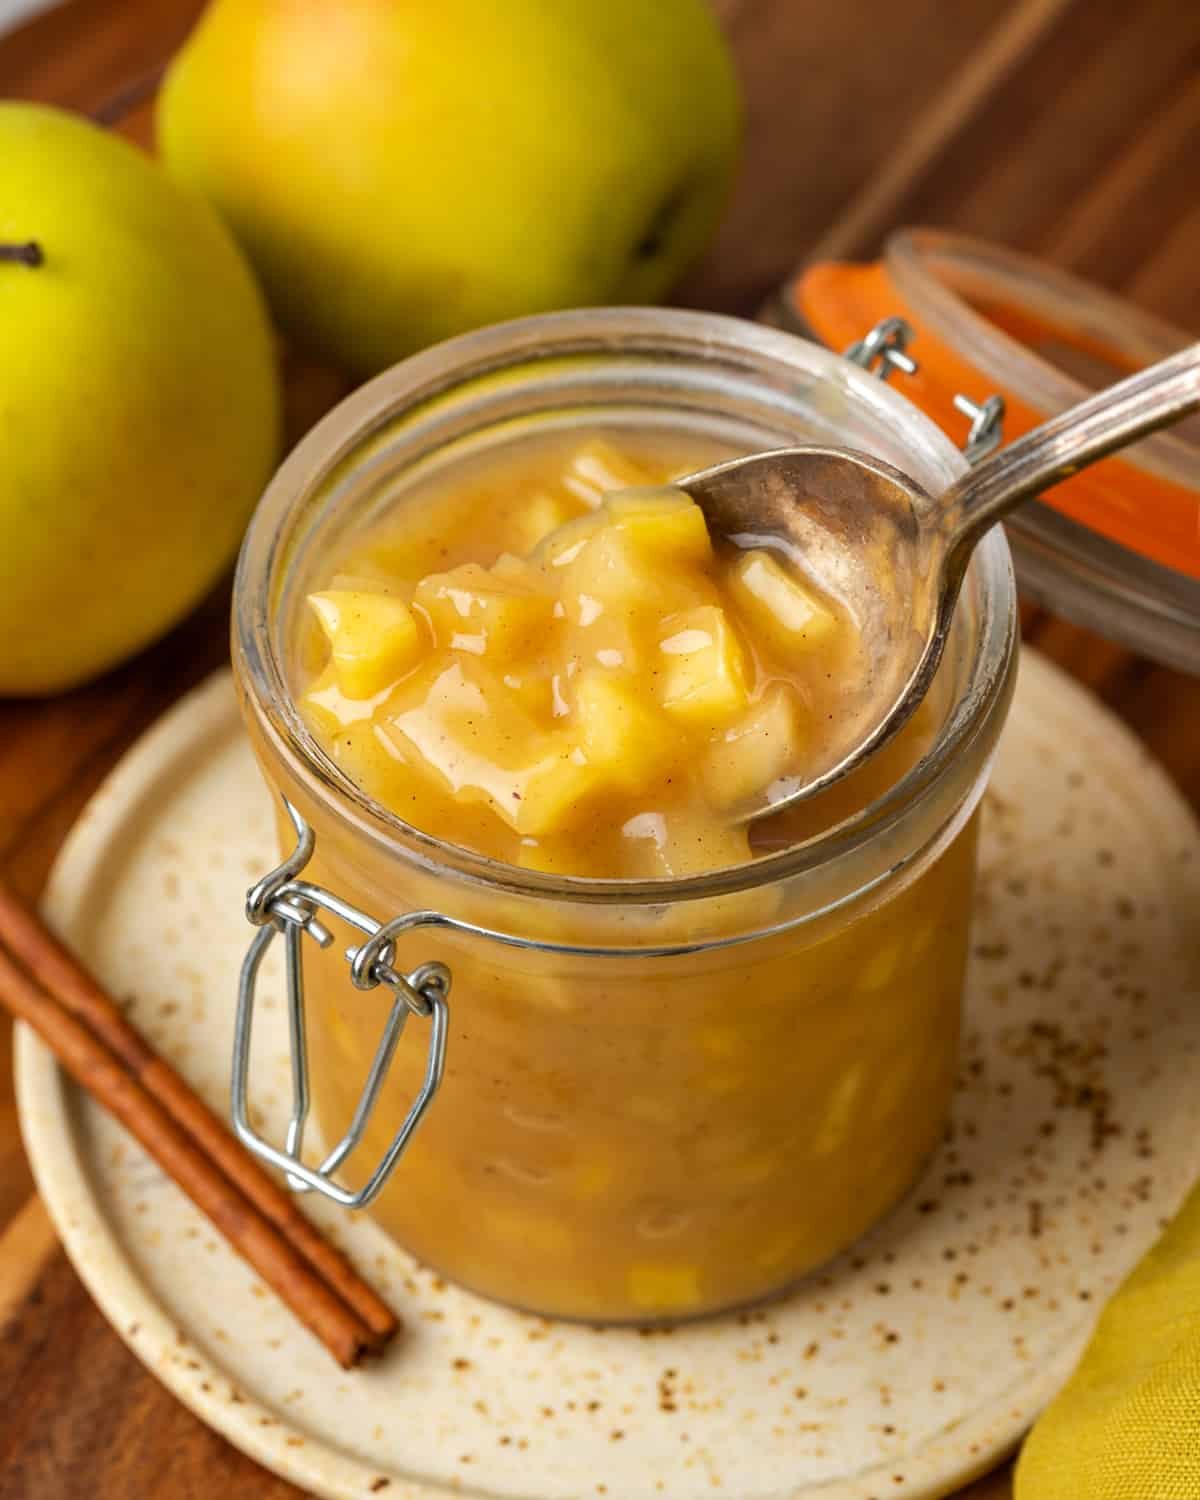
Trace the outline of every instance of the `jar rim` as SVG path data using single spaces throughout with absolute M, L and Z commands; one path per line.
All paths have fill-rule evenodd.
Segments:
M 496 372 L 570 354 L 598 356 L 687 352 L 703 360 L 753 355 L 821 380 L 913 440 L 945 473 L 947 483 L 965 469 L 965 460 L 939 428 L 901 396 L 851 362 L 787 333 L 723 314 L 660 308 L 598 308 L 541 314 L 479 329 L 426 349 L 375 377 L 344 399 L 296 445 L 271 480 L 252 518 L 239 557 L 234 583 L 233 642 L 243 706 L 290 771 L 319 804 L 387 854 L 487 891 L 603 906 L 670 904 L 748 891 L 821 868 L 886 833 L 935 790 L 949 765 L 967 751 L 1004 703 L 1016 657 L 1016 598 L 1011 561 L 1001 527 L 994 528 L 977 549 L 969 571 L 978 588 L 981 603 L 963 688 L 927 753 L 881 797 L 834 827 L 776 853 L 741 864 L 686 877 L 637 881 L 547 874 L 506 864 L 418 829 L 366 795 L 326 756 L 295 706 L 275 628 L 278 614 L 273 587 L 288 562 L 298 513 L 316 487 L 343 471 L 388 420 Z

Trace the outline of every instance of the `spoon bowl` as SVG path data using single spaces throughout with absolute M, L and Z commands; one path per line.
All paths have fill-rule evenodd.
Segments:
M 981 537 L 1009 510 L 1106 455 L 1200 408 L 1200 343 L 1138 373 L 1054 418 L 985 460 L 939 496 L 932 496 L 906 474 L 865 453 L 842 448 L 805 446 L 775 450 L 725 462 L 677 481 L 702 509 L 711 532 L 741 547 L 764 547 L 812 578 L 845 609 L 857 632 L 857 645 L 843 672 L 837 710 L 829 721 L 815 725 L 809 763 L 802 774 L 776 782 L 741 814 L 750 822 L 812 797 L 863 764 L 902 727 L 926 696 L 941 660 L 970 556 Z

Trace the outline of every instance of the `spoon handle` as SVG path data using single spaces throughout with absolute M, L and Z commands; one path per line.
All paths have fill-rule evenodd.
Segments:
M 1104 390 L 1046 422 L 986 459 L 949 489 L 943 496 L 949 567 L 962 566 L 982 534 L 1018 504 L 1137 439 L 1172 424 L 1200 407 L 1200 344 L 1195 344 Z

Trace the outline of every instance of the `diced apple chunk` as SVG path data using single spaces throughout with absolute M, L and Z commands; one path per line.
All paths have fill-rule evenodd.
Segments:
M 572 563 L 581 553 L 590 537 L 594 535 L 599 525 L 598 514 L 587 513 L 566 522 L 554 530 L 543 536 L 534 553 L 536 561 L 548 569 L 564 568 Z
M 507 551 L 499 555 L 489 570 L 491 576 L 507 585 L 523 588 L 532 592 L 544 592 L 546 588 L 546 581 L 543 569 L 529 559 L 517 556 Z
M 685 1310 L 698 1304 L 701 1299 L 700 1268 L 695 1264 L 658 1262 L 632 1265 L 628 1274 L 628 1294 L 635 1306 L 649 1313 L 671 1313 Z
M 729 570 L 728 583 L 737 604 L 751 626 L 782 653 L 789 655 L 816 646 L 838 629 L 838 619 L 809 588 L 765 550 L 752 550 L 739 557 Z
M 744 653 L 725 612 L 717 606 L 706 605 L 670 616 L 663 622 L 659 645 L 663 663 L 659 681 L 662 706 L 678 719 L 694 727 L 713 728 L 727 723 L 746 709 L 748 701 Z
M 495 1208 L 485 1203 L 479 1210 L 479 1226 L 486 1242 L 493 1237 L 512 1248 L 515 1253 L 540 1255 L 558 1260 L 569 1255 L 574 1247 L 575 1239 L 569 1226 L 561 1217 Z
M 374 788 L 385 788 L 408 769 L 402 756 L 397 748 L 372 720 L 366 720 L 342 728 L 332 740 L 333 757 L 348 777 L 358 785 Z
M 461 656 L 446 667 L 444 656 L 411 688 L 407 702 L 391 707 L 387 728 L 407 757 L 443 791 L 462 804 L 487 803 L 517 834 L 537 836 L 569 828 L 586 815 L 588 800 L 601 781 L 581 750 L 560 736 L 547 740 L 546 731 L 483 664 Z
M 512 802 L 512 819 L 518 833 L 536 837 L 568 829 L 588 815 L 588 803 L 604 783 L 580 749 L 563 742 L 524 774 Z
M 620 1176 L 622 1163 L 611 1155 L 597 1148 L 592 1156 L 582 1155 L 573 1168 L 571 1179 L 575 1196 L 583 1200 L 596 1198 L 608 1192 Z
M 621 832 L 629 865 L 638 878 L 658 878 L 675 879 L 746 862 L 750 857 L 748 836 L 743 828 L 729 826 L 711 813 L 685 811 L 679 807 L 666 812 L 649 812 L 637 814 L 622 825 Z
M 581 873 L 578 859 L 570 841 L 525 836 L 520 841 L 517 852 L 517 864 L 522 868 L 553 875 L 569 875 Z
M 325 736 L 336 736 L 342 728 L 371 720 L 381 700 L 387 696 L 388 689 L 364 699 L 350 698 L 342 689 L 336 668 L 331 658 L 300 700 L 306 713 Z
M 553 716 L 554 705 L 552 679 L 534 662 L 527 662 L 502 672 L 503 683 L 523 709 L 543 723 Z
M 582 746 L 590 764 L 605 772 L 607 781 L 632 791 L 645 790 L 670 767 L 679 754 L 679 732 L 675 725 L 639 692 L 635 681 L 631 677 L 599 671 L 584 672 L 575 691 Z
M 555 876 L 602 877 L 611 869 L 610 841 L 604 837 L 604 830 L 577 826 L 560 833 L 522 836 L 517 847 L 516 863 L 523 868 Z
M 358 564 L 353 572 L 338 571 L 329 579 L 328 590 L 338 592 L 364 592 L 391 596 L 398 593 L 396 578 L 381 568 L 372 565 L 368 559 Z
M 377 593 L 338 590 L 310 594 L 307 599 L 329 643 L 332 663 L 342 692 L 349 698 L 361 699 L 374 696 L 390 686 L 415 660 L 421 648 L 420 629 L 410 609 L 399 598 Z
M 522 775 L 533 760 L 543 733 L 535 719 L 524 711 L 502 682 L 477 661 L 448 654 L 433 658 L 429 667 L 407 684 L 399 702 L 389 702 L 387 727 L 412 749 L 412 762 L 433 776 L 440 787 L 461 802 L 488 801 L 514 827 Z
M 711 558 L 712 548 L 703 513 L 693 500 L 681 490 L 668 487 L 632 489 L 609 496 L 604 507 L 615 529 L 630 540 L 637 549 L 658 561 L 698 567 L 706 565 Z
M 342 726 L 341 706 L 347 701 L 340 688 L 332 661 L 330 661 L 301 697 L 300 702 L 306 718 L 324 738 L 331 739 Z
M 549 596 L 524 582 L 483 569 L 479 564 L 469 563 L 447 573 L 432 574 L 418 584 L 413 601 L 426 612 L 440 645 L 458 651 L 507 659 L 519 654 L 551 621 L 554 606 Z
M 627 611 L 652 606 L 658 593 L 653 566 L 616 528 L 602 526 L 589 537 L 579 552 L 570 561 L 563 579 L 562 592 L 568 619 L 584 626 L 591 624 L 604 606 Z
M 580 504 L 571 498 L 546 492 L 540 492 L 532 497 L 522 508 L 515 517 L 516 544 L 524 551 L 531 551 L 549 535 L 581 515 Z
M 845 1143 L 855 1123 L 856 1109 L 865 1081 L 866 1067 L 860 1062 L 853 1065 L 835 1081 L 829 1094 L 824 1114 L 810 1144 L 811 1155 L 818 1157 L 830 1155 Z
M 796 765 L 796 757 L 802 738 L 800 706 L 795 692 L 788 684 L 776 683 L 771 686 L 757 703 L 740 719 L 723 731 L 704 753 L 699 765 L 699 777 L 708 800 L 716 808 L 730 808 L 762 792 Z
M 612 491 L 654 484 L 660 476 L 633 462 L 603 440 L 595 440 L 586 444 L 575 453 L 567 464 L 562 481 L 569 493 L 592 509 L 598 507 L 606 494 Z
M 572 676 L 592 665 L 610 672 L 637 673 L 646 663 L 648 641 L 646 631 L 635 629 L 636 617 L 631 618 L 631 612 L 609 607 L 588 628 L 577 631 L 571 639 L 571 648 L 577 652 L 578 665 Z

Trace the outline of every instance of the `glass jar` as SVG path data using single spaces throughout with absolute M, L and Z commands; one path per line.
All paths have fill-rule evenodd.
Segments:
M 872 803 L 821 834 L 750 864 L 685 879 L 636 883 L 552 876 L 501 865 L 413 828 L 363 795 L 322 751 L 297 710 L 291 651 L 307 581 L 323 555 L 435 471 L 551 429 L 600 423 L 704 437 L 743 451 L 815 440 L 873 450 L 935 492 L 963 472 L 964 460 L 928 418 L 853 364 L 787 334 L 733 319 L 684 311 L 605 309 L 549 315 L 483 330 L 422 353 L 362 387 L 317 426 L 284 463 L 260 505 L 244 545 L 235 588 L 234 657 L 247 725 L 266 778 L 311 836 L 305 880 L 274 899 L 297 949 L 310 895 L 328 891 L 378 920 L 417 913 L 385 934 L 385 978 L 436 961 L 450 970 L 444 1082 L 371 1208 L 380 1223 L 423 1261 L 478 1292 L 539 1313 L 603 1321 L 671 1319 L 747 1304 L 785 1286 L 853 1241 L 906 1192 L 943 1131 L 955 1070 L 975 861 L 976 811 L 1012 688 L 1016 638 L 1014 582 L 1002 533 L 987 536 L 971 564 L 941 682 L 932 746 Z M 349 1126 L 389 1008 L 385 993 L 352 986 L 344 949 L 361 939 L 325 903 L 318 914 L 338 940 L 306 956 L 307 1040 L 318 1123 L 331 1141 Z M 344 1174 L 361 1183 L 387 1149 L 423 1082 L 433 1082 L 421 1020 L 412 1021 Z M 258 890 L 256 920 L 267 921 L 270 892 Z M 297 1162 L 295 1130 L 276 1164 Z M 280 801 L 285 851 L 296 834 Z

